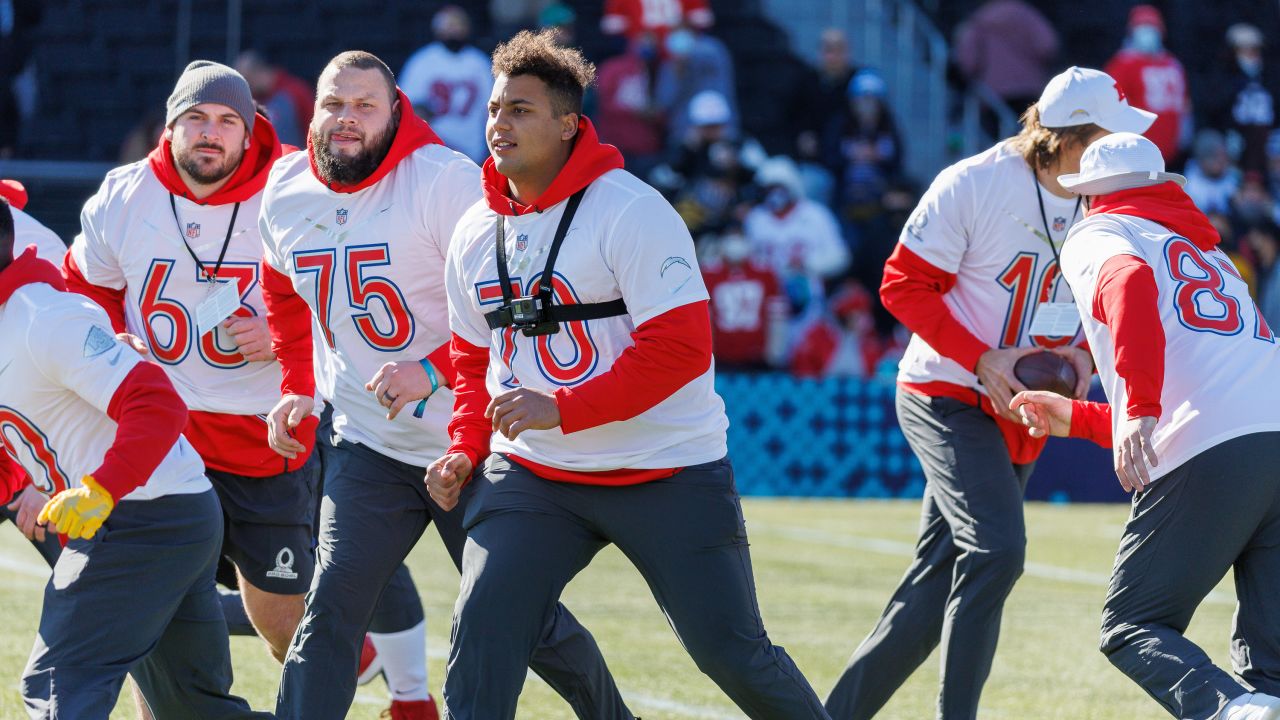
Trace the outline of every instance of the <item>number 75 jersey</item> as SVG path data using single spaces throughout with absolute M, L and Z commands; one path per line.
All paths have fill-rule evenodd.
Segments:
M 331 190 L 313 174 L 304 151 L 285 157 L 274 165 L 264 193 L 260 222 L 266 263 L 287 277 L 311 311 L 317 390 L 335 407 L 334 426 L 339 436 L 411 465 L 425 466 L 447 450 L 447 425 L 453 409 L 452 393 L 443 387 L 430 397 L 419 416 L 412 402 L 392 420 L 365 385 L 387 362 L 418 361 L 450 340 L 444 273 L 445 255 L 457 219 L 481 197 L 480 169 L 463 155 L 436 143 L 416 149 L 374 184 L 348 193 Z
M 1094 317 L 1093 305 L 1100 272 L 1108 260 L 1121 254 L 1136 257 L 1152 268 L 1157 289 L 1159 317 L 1165 339 L 1164 374 L 1160 401 L 1163 409 L 1153 437 L 1160 463 L 1156 471 L 1163 475 L 1200 452 L 1229 439 L 1250 433 L 1280 430 L 1280 356 L 1272 330 L 1250 296 L 1247 285 L 1227 255 L 1217 248 L 1207 251 L 1151 220 L 1106 213 L 1089 217 L 1072 230 L 1062 254 L 1063 273 L 1074 289 L 1086 333 L 1108 400 L 1114 409 L 1127 406 L 1125 382 L 1116 371 L 1114 340 L 1108 327 Z M 1112 412 L 1114 429 L 1125 421 L 1125 412 Z

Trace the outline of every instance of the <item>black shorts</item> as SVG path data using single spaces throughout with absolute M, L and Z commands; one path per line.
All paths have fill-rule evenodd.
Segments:
M 222 505 L 225 529 L 222 552 L 254 587 L 274 594 L 303 594 L 309 589 L 315 568 L 315 523 L 319 500 L 320 462 L 314 453 L 301 469 L 263 478 L 242 476 L 210 469 L 206 471 Z

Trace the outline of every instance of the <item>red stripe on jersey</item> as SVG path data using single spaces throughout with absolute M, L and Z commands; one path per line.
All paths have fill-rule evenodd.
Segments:
M 282 369 L 281 393 L 312 397 L 316 391 L 313 370 L 313 351 L 311 339 L 311 313 L 305 301 L 296 293 L 291 279 L 275 269 L 264 260 L 261 271 L 263 300 L 271 336 L 271 349 L 276 355 Z
M 506 457 L 544 479 L 566 483 L 605 486 L 629 486 L 671 477 L 679 472 L 684 468 L 662 469 L 619 469 L 607 471 L 589 472 L 571 471 L 548 466 L 508 453 Z
M 1160 418 L 1164 373 L 1166 340 L 1159 312 L 1158 289 L 1153 271 L 1143 260 L 1131 255 L 1117 255 L 1107 260 L 1100 269 L 1092 303 L 1092 315 L 1110 329 L 1114 347 L 1115 372 L 1125 382 L 1128 418 L 1145 416 Z
M 915 383 L 899 382 L 898 386 L 905 391 L 930 397 L 948 397 L 980 408 L 995 421 L 1014 464 L 1025 464 L 1035 461 L 1044 448 L 1047 438 L 1034 438 L 1029 435 L 1025 427 L 997 415 L 989 398 L 973 389 L 947 382 L 938 381 L 925 383 Z
M 139 362 L 126 376 L 114 393 L 108 406 L 107 415 L 117 423 L 116 435 L 100 466 L 90 474 L 117 501 L 147 482 L 178 439 L 187 422 L 187 408 L 176 392 L 163 369 L 149 362 Z
M 885 266 L 880 294 L 884 307 L 909 329 L 940 354 L 953 360 L 970 372 L 974 372 L 979 357 L 990 348 L 955 318 L 942 298 L 956 283 L 956 275 L 936 267 L 899 242 Z
M 283 457 L 270 448 L 267 441 L 267 425 L 262 417 L 255 415 L 243 415 L 190 411 L 187 424 L 183 433 L 210 469 L 247 477 L 269 477 L 301 468 L 308 458 L 314 447 L 318 418 L 314 415 L 306 418 L 292 432 L 292 437 L 302 443 L 307 449 L 292 461 Z
M 1092 441 L 1103 447 L 1110 448 L 1113 442 L 1112 435 L 1112 424 L 1111 407 L 1107 404 L 1073 399 L 1071 421 L 1068 436 Z
M 61 270 L 68 291 L 82 295 L 92 300 L 106 311 L 110 319 L 114 332 L 121 333 L 126 331 L 125 310 L 125 300 L 126 294 L 124 289 L 112 289 L 90 283 L 76 263 L 72 252 L 66 252 Z

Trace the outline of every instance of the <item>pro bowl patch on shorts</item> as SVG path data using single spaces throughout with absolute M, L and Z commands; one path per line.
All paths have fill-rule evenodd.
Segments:
M 275 568 L 266 573 L 267 577 L 280 579 L 293 580 L 298 578 L 298 574 L 293 570 L 294 560 L 294 554 L 290 548 L 284 547 L 277 553 L 275 563 Z

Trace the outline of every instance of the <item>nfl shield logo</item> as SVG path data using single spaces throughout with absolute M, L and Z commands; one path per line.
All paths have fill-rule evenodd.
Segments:
M 336 214 L 335 221 L 338 226 L 345 225 L 348 217 L 348 210 L 344 208 L 336 209 Z
M 516 247 L 517 251 L 522 251 L 526 250 L 528 243 L 528 234 L 520 234 L 517 236 Z
M 187 223 L 185 233 L 187 238 L 192 239 L 198 239 L 201 233 L 201 223 Z
M 1053 221 L 1052 227 L 1054 232 L 1061 232 L 1065 229 L 1066 225 L 1066 218 L 1062 217 L 1055 217 Z

